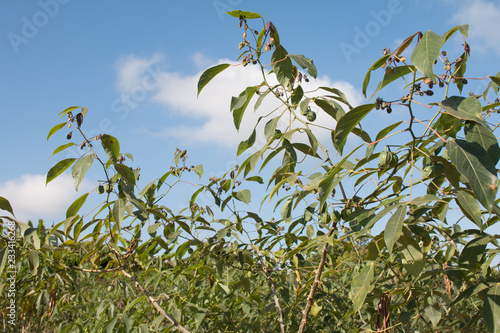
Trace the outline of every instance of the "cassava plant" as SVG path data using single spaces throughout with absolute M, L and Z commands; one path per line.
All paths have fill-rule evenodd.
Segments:
M 237 131 L 242 126 L 253 128 L 250 137 L 239 144 L 236 156 L 247 156 L 239 166 L 196 187 L 186 208 L 177 213 L 165 205 L 178 183 L 204 174 L 202 165 L 187 167 L 187 150 L 176 149 L 174 163 L 166 173 L 139 189 L 138 184 L 140 169 L 131 167 L 132 156 L 121 151 L 118 139 L 106 134 L 87 139 L 82 129 L 88 109 L 72 106 L 59 114 L 68 119 L 49 130 L 48 138 L 68 125 L 82 139 L 59 146 L 54 154 L 78 144 L 83 149 L 82 157 L 63 159 L 48 171 L 47 183 L 70 168 L 77 188 L 93 163 L 103 170 L 103 178 L 95 187 L 95 193 L 85 193 L 68 208 L 65 220 L 49 229 L 41 223 L 38 227 L 15 220 L 9 201 L 0 197 L 0 207 L 11 214 L 0 218 L 17 223 L 15 232 L 3 226 L 1 255 L 2 278 L 7 278 L 9 238 L 16 238 L 16 264 L 22 297 L 19 324 L 26 330 L 148 332 L 188 331 L 207 332 L 500 332 L 500 287 L 497 261 L 498 243 L 494 225 L 499 219 L 497 166 L 500 150 L 496 137 L 499 101 L 489 99 L 498 93 L 500 75 L 479 78 L 487 87 L 482 95 L 464 93 L 469 81 L 479 79 L 466 76 L 466 65 L 470 55 L 467 25 L 455 27 L 442 35 L 430 31 L 411 34 L 395 51 L 383 49 L 383 56 L 370 67 L 360 88 L 366 98 L 373 74 L 381 79 L 366 104 L 352 105 L 343 92 L 334 87 L 316 86 L 317 70 L 312 59 L 287 52 L 273 23 L 252 12 L 236 11 L 227 13 L 238 20 L 244 36 L 238 47 L 241 53 L 236 63 L 219 64 L 206 70 L 198 81 L 198 95 L 220 73 L 235 66 L 256 67 L 263 78 L 231 99 L 230 110 Z M 267 192 L 259 201 L 274 204 L 280 218 L 274 218 L 253 204 L 252 195 L 261 189 Z M 94 215 L 79 213 L 90 194 L 104 197 Z M 455 34 L 463 37 L 463 51 L 455 55 L 445 53 Z M 363 123 L 389 114 L 390 123 L 381 129 Z M 259 117 L 254 125 L 244 115 L 251 104 Z M 70 304 L 79 304 L 83 313 L 68 312 Z M 4 328 L 9 328 L 6 315 L 2 316 Z M 78 288 L 85 282 L 92 290 Z

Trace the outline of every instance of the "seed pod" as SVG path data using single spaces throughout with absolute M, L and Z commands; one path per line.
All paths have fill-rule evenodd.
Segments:
M 78 113 L 76 117 L 77 123 L 78 128 L 80 128 L 81 124 L 82 126 L 83 120 L 83 115 L 82 113 Z
M 306 116 L 307 120 L 311 122 L 315 121 L 317 116 L 316 117 L 316 113 L 313 111 L 309 111 Z
M 72 132 L 71 132 L 67 135 L 67 139 L 70 140 L 72 137 Z
M 97 193 L 99 194 L 103 194 L 105 190 L 104 186 L 101 184 L 97 187 Z
M 330 218 L 334 223 L 339 221 L 341 218 L 341 213 L 335 210 L 331 213 L 330 214 Z

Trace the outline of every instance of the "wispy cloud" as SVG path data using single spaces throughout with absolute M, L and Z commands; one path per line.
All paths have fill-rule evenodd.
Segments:
M 496 2 L 481 0 L 474 0 L 472 1 L 462 1 L 456 2 L 457 8 L 454 14 L 451 18 L 451 22 L 455 24 L 469 24 L 469 40 L 472 52 L 476 51 L 481 53 L 494 52 L 498 55 L 500 55 L 500 34 L 498 34 L 498 20 L 500 16 L 500 3 Z
M 41 218 L 49 222 L 58 222 L 65 217 L 65 213 L 70 204 L 91 187 L 89 183 L 85 181 L 80 185 L 79 192 L 75 191 L 73 179 L 69 174 L 63 174 L 45 186 L 46 178 L 44 175 L 39 175 L 25 174 L 17 178 L 0 184 L 0 192 L 11 204 L 17 219 L 26 222 L 29 220 L 36 221 Z
M 204 89 L 197 98 L 197 83 L 200 76 L 206 68 L 221 63 L 233 63 L 227 59 L 221 59 L 216 62 L 212 62 L 201 53 L 197 53 L 192 58 L 195 66 L 201 70 L 193 76 L 175 72 L 163 71 L 156 75 L 157 86 L 150 99 L 165 107 L 167 112 L 171 112 L 186 119 L 184 123 L 175 124 L 167 126 L 162 130 L 154 132 L 147 128 L 141 130 L 150 135 L 158 137 L 182 139 L 185 144 L 204 143 L 235 147 L 241 140 L 245 140 L 249 136 L 258 117 L 267 115 L 280 106 L 279 102 L 270 96 L 262 104 L 257 111 L 253 112 L 256 96 L 248 107 L 239 132 L 234 128 L 232 116 L 230 112 L 230 102 L 232 96 L 238 96 L 246 87 L 258 84 L 263 81 L 261 69 L 256 66 L 233 66 L 227 69 L 214 78 Z M 143 80 L 143 76 L 148 75 L 145 70 L 148 66 L 154 66 L 154 60 L 160 62 L 163 57 L 157 55 L 147 59 L 129 57 L 131 64 L 121 61 L 119 71 L 122 75 L 118 79 L 130 78 L 130 83 L 122 82 L 119 86 L 131 86 L 135 83 Z M 325 75 L 315 80 L 311 79 L 309 83 L 303 83 L 304 90 L 313 91 L 322 86 L 335 87 L 344 92 L 353 105 L 359 105 L 362 101 L 362 95 L 348 81 L 333 81 Z M 331 127 L 335 124 L 332 119 L 321 110 L 317 110 L 318 116 L 316 123 Z M 317 91 L 307 95 L 311 97 L 317 95 Z M 139 73 L 139 68 L 143 70 L 142 77 Z M 130 75 L 122 73 L 131 71 Z M 262 120 L 263 125 L 268 120 Z M 271 118 L 278 115 L 269 116 Z

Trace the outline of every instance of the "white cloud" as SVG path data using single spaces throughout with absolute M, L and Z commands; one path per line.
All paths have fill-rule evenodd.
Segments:
M 129 55 L 120 57 L 115 64 L 115 67 L 117 71 L 117 80 L 116 85 L 119 91 L 123 93 L 129 93 L 135 88 L 142 85 L 143 83 L 144 74 L 147 68 L 163 60 L 163 55 L 159 53 L 154 53 L 151 58 L 139 58 L 133 55 Z
M 157 137 L 174 138 L 183 140 L 186 144 L 203 143 L 214 143 L 235 148 L 240 141 L 248 138 L 258 117 L 268 114 L 280 106 L 279 102 L 269 95 L 254 114 L 253 109 L 257 97 L 253 98 L 252 103 L 247 107 L 239 133 L 235 130 L 230 109 L 231 96 L 237 96 L 248 86 L 257 85 L 263 81 L 261 70 L 256 66 L 251 65 L 244 67 L 238 64 L 230 67 L 215 77 L 203 90 L 197 98 L 197 83 L 200 76 L 206 68 L 216 65 L 200 53 L 196 53 L 192 59 L 196 66 L 203 66 L 200 71 L 194 75 L 186 75 L 174 72 L 164 71 L 156 75 L 157 88 L 152 96 L 152 100 L 166 107 L 169 111 L 185 117 L 186 121 L 194 120 L 196 125 L 191 123 L 173 124 L 160 131 L 153 132 L 146 128 L 141 131 Z M 359 105 L 363 100 L 361 94 L 349 83 L 345 81 L 333 81 L 325 75 L 315 80 L 311 78 L 309 83 L 303 82 L 303 89 L 307 91 L 313 91 L 321 86 L 336 87 L 345 93 L 352 105 Z M 129 58 L 132 63 L 129 67 L 128 62 L 122 62 L 118 72 L 126 71 L 123 68 L 133 68 L 134 82 L 141 82 L 147 74 L 145 64 L 153 65 L 152 59 L 159 61 L 163 57 L 157 56 L 150 59 Z M 327 115 L 323 111 L 317 110 L 318 117 L 315 123 L 331 128 L 336 123 Z M 262 126 L 270 119 L 279 114 L 274 114 L 262 120 Z M 143 71 L 142 76 L 135 70 L 140 67 L 136 64 L 141 64 Z M 328 132 L 319 130 L 319 136 L 330 136 Z M 216 63 L 233 63 L 229 60 L 221 59 Z M 308 97 L 317 96 L 320 92 L 307 93 Z M 273 77 L 268 77 L 267 80 L 273 81 Z
M 475 1 L 460 2 L 456 11 L 450 20 L 455 24 L 469 24 L 469 42 L 471 45 L 471 51 L 473 52 L 477 51 L 483 53 L 493 51 L 500 55 L 500 34 L 498 34 L 498 19 L 500 16 L 500 7 L 499 3 L 482 0 L 473 0 Z
M 2 196 L 9 200 L 17 219 L 24 222 L 31 220 L 35 222 L 41 218 L 49 222 L 55 221 L 57 222 L 65 217 L 65 213 L 70 204 L 91 186 L 85 181 L 79 186 L 79 192 L 75 191 L 73 179 L 69 174 L 63 174 L 45 186 L 46 176 L 42 175 L 37 175 L 25 174 L 20 177 L 0 184 L 0 192 Z

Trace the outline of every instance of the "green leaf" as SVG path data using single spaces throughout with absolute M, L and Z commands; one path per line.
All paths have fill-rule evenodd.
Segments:
M 390 254 L 392 253 L 394 243 L 399 239 L 402 234 L 402 230 L 404 222 L 406 215 L 406 211 L 407 205 L 405 204 L 398 208 L 394 214 L 390 217 L 385 228 L 384 233 L 384 237 L 385 243 Z
M 498 189 L 498 180 L 496 174 L 496 169 L 482 148 L 477 144 L 473 144 L 463 140 L 450 139 L 446 146 L 450 160 L 461 174 L 466 177 L 477 199 L 487 210 L 491 212 L 492 206 L 496 198 L 496 194 Z
M 236 199 L 243 202 L 247 204 L 249 204 L 251 199 L 251 194 L 250 190 L 246 189 L 245 190 L 239 191 L 234 194 Z
M 47 138 L 48 141 L 50 137 L 65 126 L 67 124 L 66 122 L 55 125 L 49 132 Z
M 437 104 L 443 108 L 447 113 L 459 119 L 473 121 L 481 124 L 486 125 L 485 120 L 481 117 L 482 111 L 482 107 L 479 101 L 474 97 L 470 97 L 466 98 L 459 96 L 453 96 Z
M 71 142 L 60 146 L 55 149 L 51 156 L 52 156 L 59 152 L 64 150 L 70 147 L 75 146 L 75 143 Z
M 467 218 L 473 222 L 480 228 L 482 228 L 481 209 L 476 199 L 470 194 L 464 190 L 458 190 L 456 193 L 456 201 L 459 207 L 462 212 Z
M 264 130 L 264 134 L 267 141 L 268 141 L 272 138 L 273 138 L 276 133 L 276 131 L 277 125 L 280 119 L 280 117 L 278 116 L 268 121 L 265 125 Z
M 279 83 L 286 89 L 290 88 L 292 82 L 291 82 L 293 74 L 293 67 L 292 62 L 288 55 L 287 51 L 280 45 L 277 45 L 275 50 L 271 58 L 272 68 L 273 72 L 274 72 Z
M 311 58 L 306 58 L 305 56 L 301 55 L 293 54 L 289 54 L 289 57 L 304 69 L 307 69 L 307 73 L 313 77 L 314 78 L 318 77 L 317 76 L 317 70 Z
M 46 185 L 57 177 L 61 174 L 73 164 L 76 159 L 77 158 L 70 158 L 60 161 L 48 171 L 46 179 Z
M 370 68 L 365 76 L 362 87 L 362 92 L 366 99 L 367 96 L 366 93 L 367 89 L 371 76 L 371 72 L 379 68 L 386 63 L 390 56 L 390 54 L 387 54 L 382 57 L 375 62 Z
M 468 122 L 464 128 L 465 138 L 468 142 L 475 143 L 479 144 L 488 154 L 494 166 L 497 164 L 500 158 L 500 148 L 498 144 L 498 141 L 492 131 L 485 127 L 475 122 Z
M 129 185 L 134 186 L 136 182 L 136 178 L 133 171 L 127 166 L 123 164 L 115 163 L 114 164 L 115 169 L 120 175 Z
M 200 164 L 198 165 L 193 168 L 193 170 L 199 177 L 201 179 L 204 173 L 204 168 L 202 164 Z
M 374 276 L 374 263 L 371 263 L 355 274 L 352 279 L 351 290 L 350 296 L 353 302 L 353 309 L 355 313 L 360 309 L 364 302 L 368 293 L 372 287 L 371 282 Z
M 411 56 L 411 60 L 417 70 L 425 76 L 431 79 L 436 83 L 436 79 L 433 70 L 434 63 L 439 56 L 441 48 L 445 40 L 442 37 L 431 31 L 427 31 L 416 46 Z
M 298 85 L 294 90 L 291 97 L 291 103 L 294 108 L 296 108 L 296 106 L 298 106 L 303 97 L 303 89 L 301 85 Z M 260 100 L 260 97 L 259 98 Z
M 75 187 L 75 188 L 77 192 L 79 186 L 83 180 L 85 175 L 91 166 L 94 160 L 94 154 L 84 156 L 74 163 L 74 164 L 71 171 L 73 179 L 74 179 Z
M 246 140 L 239 143 L 237 151 L 237 156 L 241 155 L 241 154 L 249 148 L 252 147 L 256 140 L 256 130 L 254 129 L 251 134 L 249 138 Z
M 120 146 L 118 140 L 114 137 L 110 135 L 104 134 L 103 134 L 101 138 L 101 143 L 109 159 L 112 163 L 116 163 L 118 159 L 120 151 Z
M 290 218 L 292 209 L 293 199 L 294 198 L 290 198 L 286 200 L 282 207 L 281 214 L 282 219 L 284 219 L 285 220 Z
M 333 119 L 338 120 L 345 114 L 343 110 L 336 108 L 334 104 L 327 100 L 318 98 L 314 99 L 314 103 L 319 107 L 324 110 L 327 114 L 331 116 Z
M 39 265 L 39 258 L 38 251 L 36 250 L 31 250 L 28 258 L 29 262 L 31 265 L 35 274 L 31 273 L 34 275 L 36 274 L 36 270 L 38 269 Z
M 336 95 L 337 96 L 328 96 L 335 99 L 343 103 L 349 107 L 349 109 L 352 109 L 352 107 L 348 101 L 344 93 L 338 89 L 337 88 L 329 87 L 325 87 L 323 86 L 318 88 L 325 90 L 332 93 Z
M 352 131 L 359 123 L 375 106 L 375 104 L 366 104 L 356 107 L 348 112 L 339 119 L 337 123 L 333 139 L 333 143 L 338 152 L 342 155 L 343 148 L 346 142 L 348 136 Z
M 401 245 L 399 249 L 403 255 L 402 263 L 404 268 L 414 277 L 418 277 L 424 268 L 425 263 L 423 254 L 421 249 L 418 243 L 415 239 L 411 237 L 401 236 L 398 241 Z
M 483 307 L 483 314 L 486 324 L 490 333 L 496 333 L 500 332 L 500 283 L 495 283 L 488 291 L 484 300 Z
M 119 234 L 122 227 L 124 219 L 125 207 L 124 201 L 123 199 L 119 199 L 115 201 L 113 208 L 113 216 L 117 226 L 118 232 Z
M 323 207 L 328 197 L 332 192 L 335 186 L 337 185 L 341 178 L 340 177 L 335 181 L 336 176 L 342 168 L 342 166 L 353 153 L 358 150 L 362 146 L 358 146 L 358 147 L 354 149 L 331 169 L 324 175 L 320 177 L 321 181 L 319 182 L 318 189 L 318 193 L 320 206 L 318 207 Z M 309 183 L 306 185 L 309 186 Z
M 13 210 L 9 201 L 3 197 L 0 196 L 0 209 L 7 211 L 13 215 L 14 215 Z
M 253 12 L 237 10 L 232 10 L 234 11 L 226 12 L 226 13 L 231 16 L 237 18 L 244 17 L 242 18 L 249 19 L 253 19 L 262 18 L 262 16 L 260 14 Z
M 60 117 L 61 118 L 66 115 L 73 111 L 74 110 L 80 108 L 80 106 L 71 106 L 73 107 L 66 108 L 66 109 L 62 111 L 58 114 Z
M 456 62 L 454 66 L 454 74 L 455 76 L 460 78 L 465 76 L 466 67 L 467 59 L 467 53 L 464 52 L 461 56 L 460 58 L 461 60 Z M 455 81 L 458 89 L 460 93 L 462 93 L 463 85 L 464 85 L 462 79 L 456 79 Z
M 382 80 L 377 87 L 374 92 L 370 99 L 371 101 L 375 95 L 383 88 L 390 83 L 406 75 L 414 72 L 415 71 L 415 67 L 410 65 L 404 65 L 406 66 L 391 67 L 387 67 L 384 76 Z
M 89 194 L 90 193 L 86 193 L 80 197 L 72 203 L 68 209 L 67 208 L 66 217 L 68 219 L 70 217 L 77 215 L 78 212 L 85 202 Z
M 217 75 L 224 70 L 230 66 L 230 64 L 220 64 L 215 66 L 214 66 L 204 71 L 200 77 L 198 84 L 197 97 L 200 93 L 203 88 Z
M 238 131 L 240 126 L 243 115 L 250 101 L 256 92 L 258 88 L 256 87 L 248 87 L 237 97 L 232 97 L 230 106 L 230 110 L 233 115 L 233 119 L 235 127 Z
M 473 269 L 480 263 L 482 258 L 485 253 L 486 248 L 490 240 L 490 237 L 486 236 L 482 237 L 476 238 L 467 243 L 460 254 L 459 261 L 459 266 L 468 269 Z

